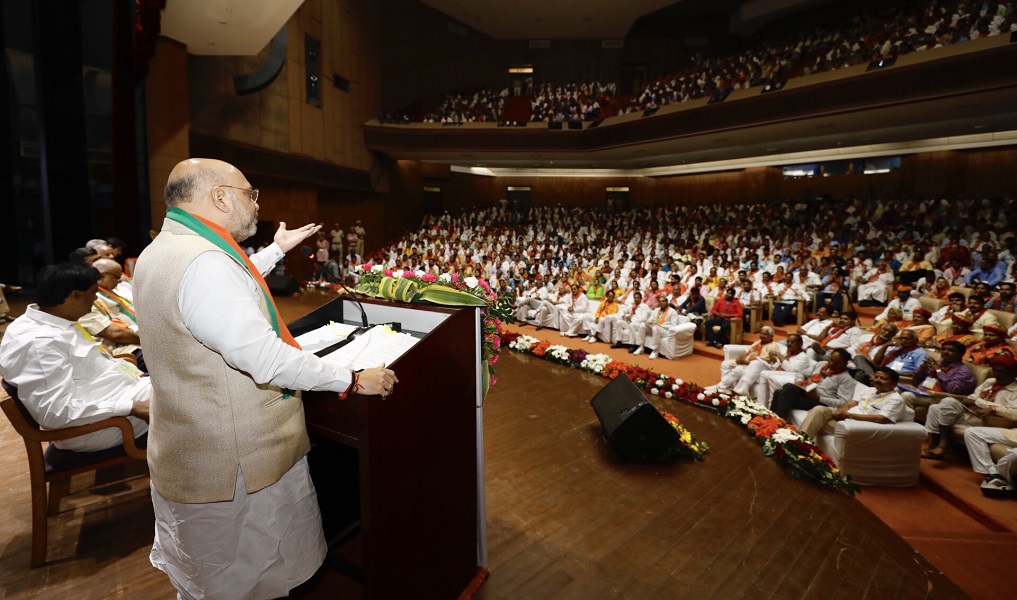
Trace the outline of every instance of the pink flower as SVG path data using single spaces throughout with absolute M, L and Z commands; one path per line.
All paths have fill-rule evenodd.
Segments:
M 496 385 L 497 381 L 497 377 L 493 375 L 492 375 L 490 379 L 489 385 L 492 386 Z
M 496 364 L 500 358 L 500 354 L 495 354 L 488 360 L 488 364 L 492 366 Z
M 451 275 L 451 279 L 452 283 L 458 283 L 459 281 L 459 274 L 457 273 L 452 273 Z
M 390 277 L 394 276 L 393 275 L 393 271 L 389 269 L 385 269 L 384 271 L 384 275 Z
M 478 282 L 481 287 L 487 292 L 491 292 L 491 287 L 485 280 L 481 279 Z
M 416 277 L 415 273 L 409 270 L 407 270 L 403 272 L 402 277 L 408 279 L 412 279 L 416 278 Z
M 437 276 L 431 272 L 428 272 L 422 275 L 420 279 L 425 282 L 432 283 L 437 281 Z
M 493 349 L 496 350 L 500 348 L 501 342 L 500 336 L 495 336 L 493 337 L 492 344 Z

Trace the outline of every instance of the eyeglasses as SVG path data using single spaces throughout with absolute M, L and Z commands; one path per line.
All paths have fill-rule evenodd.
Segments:
M 257 204 L 259 196 L 259 190 L 255 188 L 250 189 L 233 186 L 222 184 L 218 187 L 223 187 L 240 190 L 247 194 L 252 203 Z

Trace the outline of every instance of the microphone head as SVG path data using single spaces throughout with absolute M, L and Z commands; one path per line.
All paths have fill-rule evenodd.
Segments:
M 304 245 L 300 247 L 300 252 L 305 256 L 310 257 L 308 258 L 313 258 L 314 254 L 314 252 L 309 246 L 305 245 Z

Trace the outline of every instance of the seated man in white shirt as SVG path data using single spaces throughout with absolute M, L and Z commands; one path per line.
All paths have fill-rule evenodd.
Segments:
M 17 396 L 33 418 L 45 429 L 57 429 L 99 421 L 114 416 L 129 416 L 137 439 L 147 432 L 148 407 L 152 392 L 151 380 L 146 377 L 131 363 L 113 358 L 106 349 L 77 324 L 77 320 L 90 311 L 98 289 L 99 273 L 89 265 L 65 263 L 46 267 L 37 278 L 38 289 L 37 304 L 30 305 L 25 313 L 11 324 L 0 344 L 0 377 L 17 389 Z M 85 452 L 102 450 L 122 444 L 120 429 L 110 428 L 55 443 L 59 449 Z
M 535 313 L 533 321 L 538 331 L 544 327 L 558 328 L 560 314 L 559 307 L 562 307 L 571 293 L 571 289 L 567 281 L 563 280 L 556 287 L 540 304 Z
M 679 315 L 677 311 L 668 305 L 665 298 L 658 298 L 658 304 L 644 324 L 641 332 L 637 334 L 637 339 L 641 334 L 642 340 L 632 354 L 641 355 L 648 347 L 651 351 L 649 358 L 654 359 L 658 357 L 658 351 L 660 340 L 670 334 L 670 327 L 678 324 L 683 318 L 686 323 L 688 318 Z
M 826 360 L 830 350 L 839 348 L 848 350 L 851 357 L 855 354 L 863 336 L 867 335 L 864 329 L 856 325 L 857 314 L 850 312 L 843 312 L 838 318 L 835 324 L 831 325 L 825 332 L 824 337 L 817 340 L 811 338 L 812 343 L 807 351 L 811 359 L 817 361 Z
M 141 347 L 133 306 L 110 292 L 116 285 L 122 272 L 118 264 L 110 259 L 99 259 L 92 265 L 100 274 L 98 294 L 90 312 L 79 319 L 79 323 L 89 334 L 98 339 L 113 356 L 118 357 L 132 355 L 141 370 L 147 372 Z
M 803 338 L 795 332 L 787 335 L 786 351 L 785 356 L 777 367 L 771 370 L 765 370 L 761 372 L 755 390 L 750 390 L 750 395 L 754 396 L 757 402 L 772 409 L 771 402 L 774 392 L 780 389 L 785 383 L 780 377 L 780 373 L 801 373 L 810 372 L 815 363 L 803 348 Z
M 643 342 L 644 325 L 650 316 L 652 311 L 648 305 L 642 301 L 641 293 L 637 291 L 633 295 L 632 305 L 624 306 L 619 310 L 618 319 L 614 321 L 611 336 L 612 348 L 617 349 L 627 347 L 632 351 Z
M 750 395 L 762 371 L 776 368 L 784 358 L 784 352 L 782 347 L 774 341 L 775 330 L 769 326 L 763 326 L 760 331 L 758 340 L 752 344 L 737 358 L 724 360 L 721 364 L 721 381 L 714 389 L 744 396 Z
M 905 419 L 907 413 L 905 401 L 896 390 L 900 374 L 887 367 L 878 367 L 871 377 L 872 388 L 863 388 L 864 392 L 836 409 L 822 404 L 811 409 L 802 424 L 800 431 L 814 439 L 821 433 L 833 434 L 836 426 L 836 421 L 850 419 L 866 421 L 883 424 L 893 424 Z
M 539 308 L 541 301 L 547 297 L 547 291 L 540 281 L 535 280 L 534 276 L 531 273 L 527 278 L 525 289 L 517 295 L 515 302 L 515 319 L 521 323 L 532 323 L 527 317 L 530 311 L 534 311 Z
M 814 318 L 804 323 L 797 331 L 797 333 L 807 339 L 814 341 L 820 341 L 826 337 L 826 333 L 832 326 L 834 322 L 829 313 L 831 309 L 821 305 L 816 312 Z
M 896 291 L 897 297 L 889 302 L 882 312 L 874 319 L 875 324 L 886 321 L 891 310 L 896 309 L 900 311 L 904 321 L 911 321 L 913 317 L 913 311 L 921 306 L 919 299 L 912 296 L 913 287 L 909 285 L 897 285 Z

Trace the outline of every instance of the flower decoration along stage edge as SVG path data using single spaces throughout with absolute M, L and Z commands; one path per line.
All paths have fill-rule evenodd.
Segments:
M 707 391 L 701 386 L 638 366 L 616 361 L 607 354 L 593 354 L 544 341 L 535 337 L 505 330 L 501 335 L 502 343 L 514 351 L 535 356 L 610 379 L 620 376 L 627 376 L 641 389 L 653 395 L 667 399 L 684 401 L 699 407 L 708 408 L 744 427 L 759 443 L 764 454 L 772 457 L 784 464 L 792 477 L 804 477 L 852 495 L 860 490 L 859 486 L 851 481 L 850 476 L 843 473 L 832 459 L 819 450 L 813 441 L 768 409 L 745 397 Z M 665 418 L 676 430 L 683 441 L 677 455 L 701 460 L 708 447 L 705 443 L 696 441 L 673 414 L 661 411 Z

